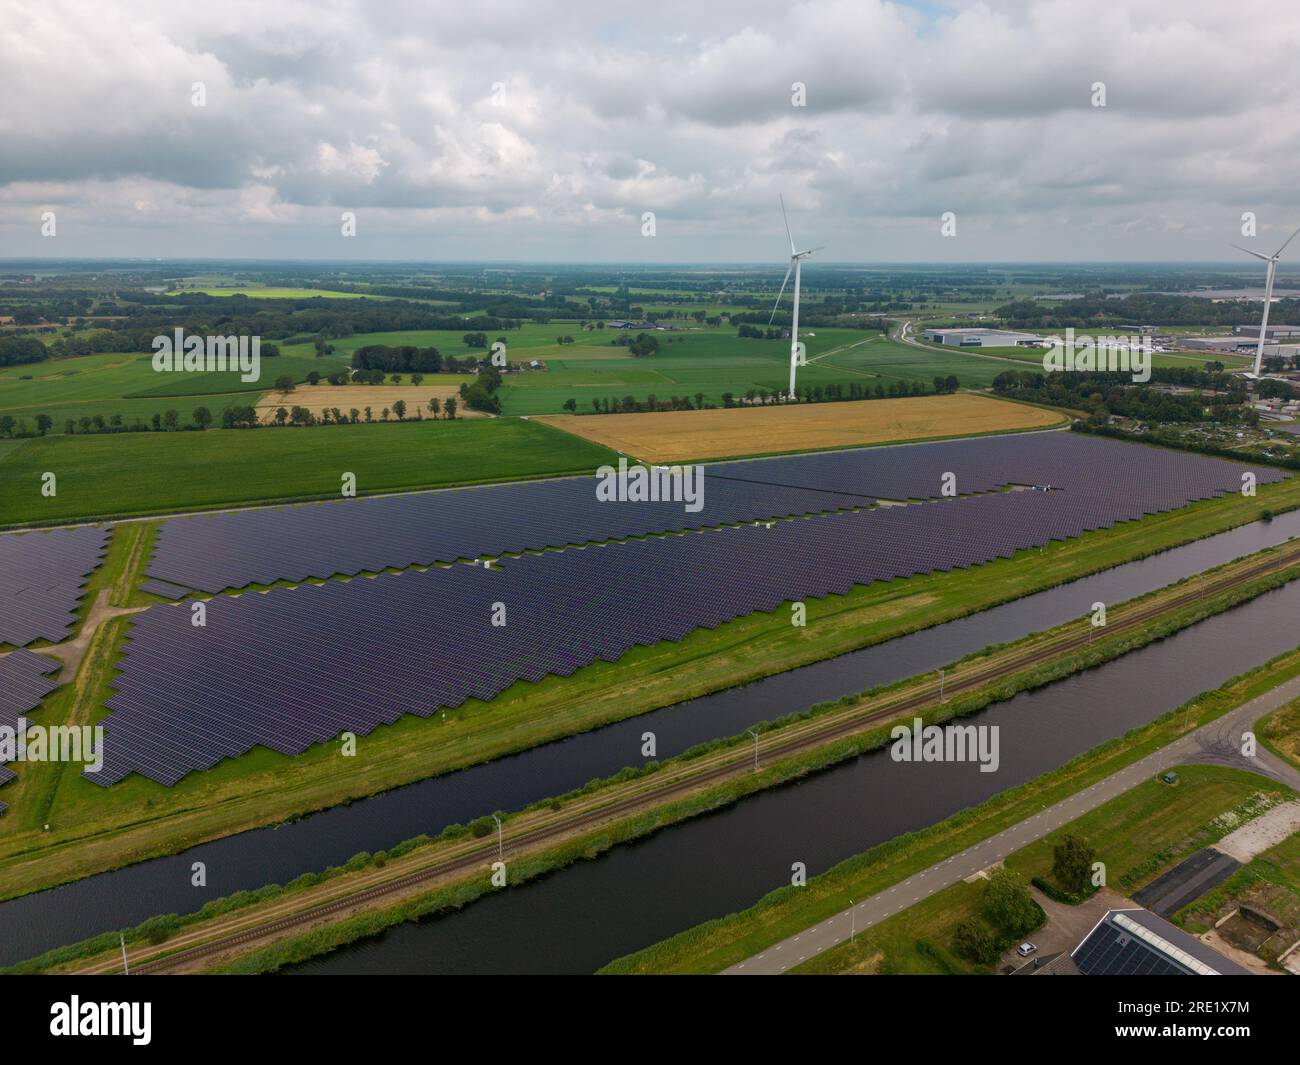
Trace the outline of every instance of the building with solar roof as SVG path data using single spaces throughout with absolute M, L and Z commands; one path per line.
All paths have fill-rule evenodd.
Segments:
M 1109 910 L 1069 956 L 1061 955 L 1043 968 L 1057 975 L 1075 972 L 1085 975 L 1251 975 L 1250 971 L 1210 948 L 1207 944 L 1145 909 Z

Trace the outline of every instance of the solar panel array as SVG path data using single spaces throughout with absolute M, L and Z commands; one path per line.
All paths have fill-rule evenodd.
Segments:
M 1243 467 L 1217 459 L 1057 431 L 717 464 L 707 468 L 704 509 L 694 515 L 673 502 L 600 502 L 591 477 L 335 501 L 307 506 L 229 512 L 174 519 L 162 523 L 148 573 L 163 583 L 148 588 L 170 598 L 182 596 L 170 586 L 216 592 L 232 588 L 415 566 L 863 506 L 879 499 L 939 498 L 944 473 L 954 473 L 958 494 L 985 492 L 1013 484 L 1046 486 L 1122 499 L 1153 509 L 1166 509 L 1240 487 Z M 1257 469 L 1259 484 L 1283 478 L 1279 470 Z
M 108 529 L 88 526 L 40 532 L 0 535 L 0 643 L 20 647 L 42 638 L 56 643 L 68 638 L 76 621 L 76 612 L 83 598 L 85 581 L 104 558 L 110 534 Z
M 1286 474 L 1269 467 L 1247 467 L 1212 457 L 1121 442 L 1103 437 L 1056 431 L 731 462 L 709 467 L 711 477 L 836 491 L 886 499 L 918 499 L 939 497 L 944 473 L 955 473 L 957 491 L 962 494 L 986 491 L 1011 484 L 1045 486 L 1144 501 L 1163 500 L 1175 504 L 1241 488 L 1241 473 L 1251 468 L 1260 484 L 1283 480 Z
M 228 512 L 168 520 L 161 525 L 148 574 L 171 584 L 212 592 L 284 580 L 293 582 L 503 554 L 861 506 L 866 502 L 859 496 L 815 490 L 708 480 L 701 511 L 688 513 L 681 502 L 603 502 L 597 498 L 595 477 L 558 480 L 346 500 L 304 506 Z
M 16 731 L 18 719 L 38 707 L 45 696 L 58 685 L 48 677 L 61 668 L 57 661 L 26 650 L 17 650 L 0 658 L 0 726 Z M 0 786 L 12 780 L 16 774 L 0 764 Z M 7 804 L 0 802 L 0 814 L 7 808 Z
M 491 699 L 517 681 L 570 673 L 597 660 L 614 662 L 636 645 L 651 645 L 792 601 L 845 592 L 856 585 L 973 565 L 1236 488 L 1242 468 L 1223 461 L 1063 436 L 1084 446 L 1073 455 L 1112 462 L 1108 468 L 1069 468 L 1070 445 L 1050 444 L 1044 460 L 1024 463 L 1013 472 L 1067 486 L 1052 492 L 999 492 L 913 506 L 851 511 L 773 523 L 578 548 L 505 560 L 493 569 L 460 566 L 215 599 L 209 603 L 206 628 L 194 628 L 187 610 L 153 607 L 136 618 L 109 710 L 104 769 L 91 778 L 106 786 L 134 771 L 166 784 L 261 745 L 291 756 L 346 731 L 364 734 L 407 713 L 425 716 L 472 698 Z M 836 490 L 854 470 L 837 464 L 816 474 Z M 1138 476 L 1115 469 L 1115 459 L 1130 461 Z M 499 603 L 505 610 L 505 626 L 491 624 Z M 774 476 L 789 468 L 773 463 Z

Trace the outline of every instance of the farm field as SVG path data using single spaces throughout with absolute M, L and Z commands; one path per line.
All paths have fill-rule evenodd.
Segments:
M 366 411 L 370 411 L 374 421 L 380 421 L 383 410 L 392 410 L 395 401 L 404 401 L 408 408 L 407 419 L 415 418 L 418 409 L 426 419 L 432 417 L 428 410 L 429 399 L 436 397 L 440 404 L 448 398 L 458 396 L 460 384 L 474 380 L 470 375 L 436 375 L 437 385 L 424 383 L 417 387 L 408 383 L 396 386 L 340 385 L 301 385 L 290 393 L 266 392 L 255 405 L 263 422 L 272 422 L 279 408 L 303 407 L 319 416 L 324 410 L 337 408 L 346 416 L 352 408 L 361 412 L 363 419 Z M 466 418 L 473 419 L 490 417 L 484 413 L 470 409 L 462 403 L 457 411 L 457 419 Z
M 615 457 L 607 449 L 537 423 L 520 420 L 456 420 L 390 425 L 357 425 L 294 429 L 226 430 L 46 437 L 28 440 L 0 454 L 0 511 L 5 525 L 64 522 L 113 515 L 135 515 L 293 499 L 338 497 L 343 472 L 356 474 L 358 494 L 588 472 Z M 58 496 L 46 499 L 40 492 L 42 473 L 56 473 Z
M 571 397 L 581 409 L 589 409 L 593 400 L 631 396 L 641 402 L 652 396 L 662 400 L 677 394 L 721 406 L 726 391 L 739 398 L 751 391 L 783 391 L 788 387 L 789 341 L 738 338 L 731 329 L 659 335 L 660 347 L 656 355 L 639 359 L 599 359 L 589 354 L 579 362 L 573 358 L 571 348 L 545 355 L 548 371 L 508 378 L 500 392 L 505 414 L 541 414 L 558 412 Z M 929 352 L 892 341 L 882 334 L 846 329 L 820 329 L 801 336 L 807 347 L 808 365 L 799 369 L 798 384 L 814 387 L 833 384 L 888 388 L 893 382 L 921 382 L 930 388 L 934 377 L 955 375 L 963 387 L 984 388 L 1007 366 L 959 353 Z
M 256 394 L 265 391 L 278 376 L 288 375 L 301 382 L 312 370 L 327 375 L 346 364 L 340 356 L 319 358 L 306 345 L 285 349 L 281 356 L 262 359 L 259 380 L 245 383 L 238 372 L 186 373 L 161 374 L 154 371 L 149 353 L 109 353 L 49 360 L 0 370 L 0 412 L 32 423 L 38 414 L 48 414 L 53 420 L 55 433 L 63 433 L 67 419 L 121 416 L 125 425 L 147 424 L 153 415 L 176 409 L 183 424 L 189 422 L 192 410 L 202 403 L 218 414 L 223 406 L 250 403 Z
M 234 287 L 228 288 L 212 287 L 210 288 L 188 288 L 169 291 L 167 295 L 201 294 L 224 297 L 243 296 L 250 298 L 269 299 L 303 299 L 319 297 L 343 299 L 370 298 L 375 299 L 384 299 L 389 297 L 371 296 L 361 293 L 342 292 L 325 290 L 266 287 Z
M 648 462 L 664 463 L 838 447 L 847 447 L 1050 427 L 1064 420 L 1054 412 L 976 395 L 952 395 L 820 404 L 634 414 L 542 417 L 541 421 Z
M 592 400 L 684 396 L 722 407 L 724 394 L 784 390 L 788 382 L 789 341 L 741 339 L 729 328 L 656 332 L 661 347 L 653 357 L 635 358 L 613 341 L 620 333 L 611 329 L 582 331 L 577 322 L 553 322 L 541 325 L 531 323 L 505 334 L 510 362 L 542 361 L 546 368 L 508 375 L 499 392 L 504 415 L 560 414 L 569 398 L 587 410 Z M 245 383 L 237 373 L 158 374 L 152 370 L 150 353 L 110 353 L 58 359 L 0 370 L 0 413 L 31 422 L 42 412 L 54 420 L 54 433 L 64 432 L 67 420 L 120 417 L 127 427 L 174 409 L 186 425 L 199 398 L 218 416 L 222 407 L 251 402 L 252 394 L 266 392 L 277 377 L 287 375 L 300 385 L 313 370 L 325 377 L 349 365 L 352 352 L 367 345 L 435 347 L 448 356 L 484 355 L 484 349 L 466 347 L 463 331 L 425 330 L 358 334 L 331 341 L 334 353 L 319 358 L 309 343 L 282 345 L 280 356 L 262 359 L 260 380 Z M 878 333 L 828 328 L 805 335 L 809 362 L 799 372 L 799 382 L 812 387 L 851 383 L 887 389 L 894 381 L 932 383 L 934 376 L 954 376 L 967 388 L 986 388 L 1006 364 L 961 353 L 923 350 L 895 342 Z M 558 336 L 572 336 L 574 343 L 559 345 Z

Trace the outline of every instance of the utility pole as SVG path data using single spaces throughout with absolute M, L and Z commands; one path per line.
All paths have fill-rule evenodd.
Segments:
M 942 666 L 939 671 L 940 675 L 940 694 L 941 702 L 946 702 L 944 691 L 945 691 L 945 671 Z
M 851 916 L 851 944 L 854 940 L 856 931 L 856 910 L 852 898 L 849 899 Z
M 496 823 L 498 830 L 499 860 L 503 862 L 503 845 L 502 822 L 499 816 L 494 813 L 493 818 Z
M 754 739 L 754 769 L 756 773 L 759 768 L 759 735 L 756 730 L 752 730 L 747 731 Z
M 130 975 L 124 937 L 124 933 L 120 932 L 119 934 L 124 971 L 124 975 Z

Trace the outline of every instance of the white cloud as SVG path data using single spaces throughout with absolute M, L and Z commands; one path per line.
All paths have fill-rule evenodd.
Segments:
M 683 2 L 621 10 L 599 1 L 489 0 L 472 5 L 317 0 L 181 5 L 154 0 L 9 0 L 0 36 L 0 232 L 7 255 L 48 254 L 31 221 L 44 203 L 61 205 L 60 254 L 168 254 L 181 243 L 193 254 L 409 256 L 413 240 L 440 257 L 549 257 L 689 259 L 770 258 L 780 250 L 776 195 L 783 192 L 807 237 L 838 260 L 1032 257 L 1193 258 L 1219 255 L 1246 208 L 1280 229 L 1300 213 L 1293 192 L 1300 142 L 1295 116 L 1300 73 L 1292 59 L 1300 11 L 1290 0 L 1137 0 L 1101 5 L 1065 0 L 1015 0 L 914 7 L 875 0 Z M 362 236 L 345 248 L 330 240 L 343 208 L 363 214 Z M 937 241 L 937 217 L 947 209 L 962 215 L 958 241 Z M 657 212 L 659 237 L 638 239 L 641 211 Z M 791 107 L 791 83 L 807 85 L 807 107 Z M 1091 86 L 1106 82 L 1107 107 L 1091 107 Z M 191 106 L 193 82 L 206 84 L 207 106 Z

